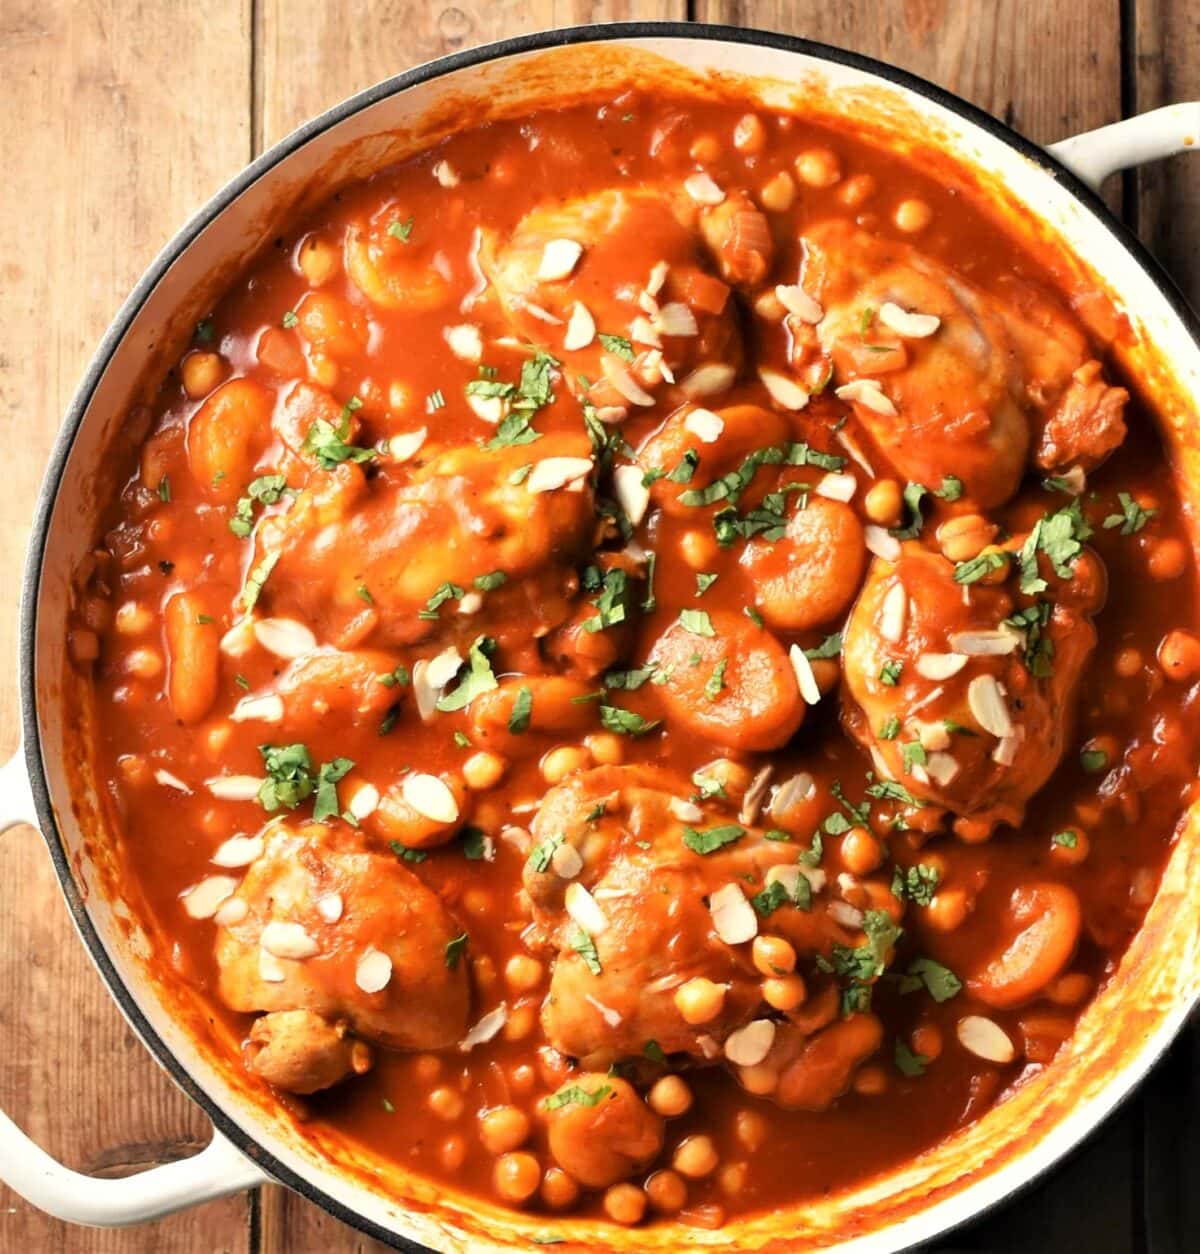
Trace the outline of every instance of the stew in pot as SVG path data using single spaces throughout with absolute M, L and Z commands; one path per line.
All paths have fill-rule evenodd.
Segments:
M 634 93 L 476 128 L 335 195 L 231 285 L 130 431 L 138 454 L 83 578 L 70 644 L 95 698 L 93 758 L 123 865 L 165 978 L 191 983 L 240 1047 L 246 1075 L 311 1125 L 329 1127 L 422 1174 L 547 1216 L 592 1210 L 624 1225 L 671 1218 L 700 1227 L 857 1183 L 938 1143 L 1052 1061 L 1141 922 L 1194 782 L 1199 665 L 1192 562 L 1173 481 L 1150 418 L 1108 358 L 1128 326 L 1058 258 L 1017 245 L 964 176 L 882 150 L 867 136 L 724 100 L 701 103 Z

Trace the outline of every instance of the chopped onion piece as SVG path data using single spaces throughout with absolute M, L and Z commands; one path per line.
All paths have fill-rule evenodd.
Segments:
M 481 332 L 477 326 L 468 323 L 455 325 L 445 329 L 445 337 L 451 352 L 459 359 L 470 362 L 477 362 L 482 358 L 483 348 Z
M 669 266 L 666 261 L 660 260 L 652 267 L 645 290 L 651 297 L 656 296 L 661 290 L 669 273 Z
M 423 445 L 427 437 L 427 428 L 421 428 L 415 431 L 400 434 L 393 437 L 389 443 L 389 451 L 392 458 L 398 462 L 403 462 L 413 458 Z
M 823 307 L 799 284 L 786 285 L 782 284 L 775 287 L 775 296 L 788 312 L 803 322 L 814 325 L 820 322 L 824 316 Z
M 459 819 L 459 805 L 449 786 L 440 777 L 427 773 L 413 773 L 404 777 L 401 788 L 401 794 L 404 802 L 421 816 L 439 824 L 453 824 Z
M 211 778 L 204 782 L 211 794 L 218 799 L 230 801 L 251 801 L 256 799 L 260 788 L 264 782 L 263 778 L 247 775 L 228 775 Z
M 714 443 L 718 440 L 724 429 L 724 420 L 718 415 L 710 410 L 703 408 L 695 408 L 686 415 L 683 426 L 704 443 Z
M 219 908 L 238 888 L 239 880 L 229 876 L 209 876 L 199 882 L 180 896 L 185 910 L 190 917 L 196 919 L 207 919 L 213 917 Z
M 566 239 L 556 239 L 548 242 L 544 247 L 537 275 L 538 281 L 552 281 L 564 279 L 571 274 L 582 256 L 583 248 L 577 241 Z
M 835 389 L 835 394 L 839 399 L 852 403 L 860 404 L 871 411 L 884 416 L 896 416 L 898 412 L 890 399 L 883 393 L 879 384 L 873 379 L 862 378 L 854 380 Z
M 164 769 L 160 768 L 155 771 L 154 776 L 155 781 L 161 785 L 190 795 L 192 791 L 190 787 L 177 777 Z
M 595 325 L 593 317 L 585 305 L 575 301 L 568 321 L 563 343 L 564 349 L 568 351 L 580 350 L 591 344 L 595 336 Z
M 684 181 L 684 188 L 691 199 L 699 204 L 710 206 L 722 203 L 725 199 L 725 193 L 707 173 L 702 172 L 691 175 Z
M 758 1019 L 731 1033 L 724 1043 L 724 1053 L 727 1059 L 736 1065 L 747 1067 L 754 1066 L 763 1061 L 773 1045 L 776 1033 L 776 1024 L 768 1019 Z
M 972 715 L 984 730 L 1000 739 L 1012 734 L 1013 724 L 999 684 L 993 675 L 985 674 L 974 677 L 968 685 L 967 698 Z
M 728 883 L 710 895 L 709 907 L 714 929 L 721 940 L 730 945 L 740 944 L 752 939 L 758 932 L 757 914 L 737 883 Z
M 319 952 L 319 946 L 300 924 L 288 921 L 271 920 L 263 929 L 260 941 L 261 947 L 277 958 L 295 960 L 303 960 L 313 956 Z
M 278 694 L 269 693 L 260 695 L 246 697 L 239 701 L 229 716 L 231 721 L 237 722 L 246 721 L 279 722 L 284 718 L 284 705 L 282 699 Z
M 364 993 L 373 994 L 382 991 L 391 980 L 393 965 L 391 957 L 386 953 L 373 947 L 368 947 L 360 956 L 356 964 L 355 979 L 356 984 Z
M 906 589 L 900 581 L 896 580 L 885 595 L 881 608 L 879 622 L 880 636 L 893 643 L 899 642 L 903 636 L 906 624 L 908 609 L 908 597 Z
M 792 411 L 802 410 L 808 405 L 810 398 L 809 392 L 793 379 L 775 370 L 764 367 L 759 370 L 759 378 L 773 400 L 782 407 Z
M 922 677 L 936 682 L 948 679 L 959 673 L 969 660 L 966 655 L 955 653 L 923 653 L 916 659 L 915 668 Z
M 237 834 L 227 839 L 218 847 L 211 860 L 215 865 L 226 868 L 239 868 L 249 865 L 261 854 L 264 842 L 261 835 L 252 835 Z
M 569 457 L 549 457 L 536 463 L 525 481 L 526 488 L 532 494 L 538 494 L 562 488 L 573 481 L 581 479 L 589 474 L 593 468 L 593 462 L 591 458 Z
M 894 562 L 899 559 L 901 552 L 900 542 L 885 529 L 875 524 L 868 524 L 864 529 L 864 536 L 867 549 L 873 554 L 883 560 Z
M 650 489 L 644 485 L 642 469 L 635 465 L 623 465 L 615 468 L 613 472 L 614 491 L 617 501 L 634 527 L 638 526 L 646 514 L 650 499 Z
M 736 376 L 733 366 L 723 363 L 709 363 L 700 366 L 680 382 L 680 390 L 689 399 L 718 394 L 728 389 L 732 384 Z
M 589 891 L 581 883 L 573 882 L 567 886 L 564 898 L 564 904 L 567 912 L 576 923 L 586 932 L 593 937 L 604 932 L 609 924 L 608 918 Z
M 308 627 L 296 620 L 284 618 L 267 618 L 255 622 L 253 630 L 259 645 L 276 656 L 291 660 L 313 651 L 317 646 L 316 638 Z
M 936 316 L 909 312 L 893 302 L 882 302 L 878 312 L 878 319 L 880 323 L 900 336 L 909 339 L 920 339 L 929 337 L 938 330 L 941 320 Z
M 508 1010 L 504 1002 L 481 1017 L 459 1044 L 459 1051 L 468 1052 L 477 1045 L 489 1042 L 504 1028 L 508 1018 Z
M 847 503 L 854 497 L 857 487 L 857 481 L 854 475 L 848 473 L 830 472 L 825 474 L 817 484 L 814 490 L 817 495 L 839 502 Z
M 957 1036 L 963 1047 L 976 1056 L 1001 1065 L 1012 1062 L 1016 1055 L 1012 1041 L 1000 1026 L 988 1018 L 976 1015 L 968 1015 L 959 1020 L 956 1029 Z
M 801 696 L 808 705 L 817 705 L 822 697 L 812 669 L 811 663 L 799 645 L 793 644 L 789 651 L 789 657 L 798 685 Z

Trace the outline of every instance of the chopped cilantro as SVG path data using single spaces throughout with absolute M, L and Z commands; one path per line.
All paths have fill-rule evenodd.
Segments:
M 340 757 L 321 765 L 318 772 L 313 817 L 315 821 L 322 821 L 339 813 L 340 809 L 337 793 L 336 784 L 356 765 L 348 758 Z
M 928 761 L 928 755 L 923 745 L 918 741 L 906 742 L 900 746 L 904 773 L 907 775 L 911 774 L 914 766 L 925 766 Z
M 921 906 L 929 906 L 940 880 L 940 874 L 936 866 L 928 864 L 917 864 L 907 868 L 895 867 L 891 887 L 892 894 L 900 900 L 908 899 Z
M 897 686 L 903 670 L 903 661 L 890 659 L 883 663 L 879 673 L 879 679 L 886 686 Z
M 1082 543 L 1091 536 L 1092 530 L 1083 516 L 1081 502 L 1077 498 L 1055 513 L 1046 515 L 1035 524 L 1021 549 L 1019 557 L 1021 593 L 1033 595 L 1044 590 L 1049 586 L 1039 571 L 1038 554 L 1043 553 L 1048 557 L 1056 575 L 1064 580 L 1071 577 L 1073 564 L 1082 550 Z
M 837 632 L 826 637 L 819 646 L 804 650 L 804 656 L 810 660 L 820 660 L 838 657 L 842 650 L 843 641 L 841 632 Z
M 630 340 L 619 335 L 600 333 L 597 338 L 604 349 L 627 362 L 632 362 L 634 358 L 634 350 Z
M 591 1090 L 577 1084 L 566 1087 L 547 1097 L 543 1103 L 546 1110 L 554 1110 L 570 1104 L 593 1108 L 613 1091 L 610 1085 L 601 1085 Z
M 705 685 L 704 690 L 706 697 L 711 701 L 716 699 L 725 686 L 725 674 L 728 664 L 728 658 L 722 658 L 717 664 Z
M 962 983 L 954 973 L 940 963 L 928 958 L 918 958 L 909 965 L 905 973 L 900 979 L 899 991 L 905 995 L 924 987 L 937 1002 L 942 1003 L 954 997 L 961 991 Z
M 414 227 L 414 218 L 410 215 L 407 220 L 402 222 L 397 219 L 391 220 L 386 229 L 388 236 L 403 243 L 409 242 Z
M 660 1063 L 665 1061 L 666 1055 L 662 1048 L 656 1040 L 648 1040 L 643 1047 L 643 1054 L 649 1061 Z
M 599 715 L 602 726 L 607 730 L 617 733 L 637 737 L 647 734 L 659 725 L 659 720 L 648 721 L 636 712 L 607 704 L 602 702 L 599 706 Z
M 499 687 L 493 671 L 490 660 L 495 651 L 495 643 L 490 637 L 478 636 L 468 650 L 467 668 L 455 689 L 442 695 L 436 703 L 436 710 L 445 713 L 465 709 L 478 695 Z
M 955 582 L 961 585 L 970 585 L 1007 566 L 1009 559 L 1006 553 L 997 551 L 985 551 L 971 559 L 956 563 L 953 577 Z
M 749 619 L 761 630 L 764 626 L 764 621 L 760 613 L 752 606 L 744 607 L 744 612 Z
M 1075 849 L 1078 844 L 1078 833 L 1071 829 L 1066 829 L 1055 833 L 1052 837 L 1052 844 L 1056 846 L 1071 849 Z
M 679 622 L 687 631 L 698 636 L 709 638 L 715 637 L 716 633 L 713 627 L 708 612 L 701 610 L 686 608 L 679 613 Z
M 294 310 L 288 309 L 282 316 L 282 326 L 286 329 L 290 329 L 296 326 L 299 320 L 297 315 Z
M 606 672 L 603 678 L 603 683 L 607 688 L 615 690 L 635 690 L 641 687 L 654 675 L 655 666 L 651 664 L 646 667 L 621 671 L 615 670 Z
M 1119 527 L 1121 536 L 1128 536 L 1141 530 L 1157 513 L 1157 508 L 1145 509 L 1128 493 L 1123 491 L 1118 493 L 1120 512 L 1109 515 L 1103 521 L 1104 529 L 1109 530 Z
M 447 942 L 444 948 L 444 962 L 447 969 L 456 970 L 460 958 L 466 950 L 468 943 L 468 934 L 464 931 Z
M 962 480 L 954 475 L 947 475 L 943 477 L 941 488 L 934 490 L 934 495 L 943 500 L 949 502 L 957 501 L 963 496 L 964 488 Z
M 1105 769 L 1108 765 L 1108 756 L 1105 751 L 1098 749 L 1089 750 L 1085 749 L 1080 752 L 1079 759 L 1084 770 L 1089 773 L 1097 773 Z
M 241 596 L 242 607 L 248 611 L 254 608 L 258 601 L 264 586 L 280 557 L 280 552 L 277 550 L 265 555 L 259 563 L 248 575 Z
M 304 452 L 313 454 L 323 469 L 332 470 L 344 462 L 364 463 L 377 457 L 376 449 L 356 446 L 346 443 L 350 428 L 350 416 L 362 407 L 362 401 L 355 395 L 346 402 L 337 426 L 320 417 L 310 426 L 302 447 Z
M 157 488 L 157 493 L 161 501 L 168 504 L 171 500 L 171 489 L 168 476 L 164 475 L 160 478 Z
M 387 843 L 394 855 L 406 862 L 414 864 L 422 863 L 428 856 L 426 851 L 406 846 L 397 840 L 391 840 Z
M 434 592 L 427 601 L 424 609 L 419 612 L 418 617 L 422 619 L 436 621 L 439 617 L 439 608 L 448 601 L 454 599 L 460 600 L 465 594 L 465 589 L 451 582 L 443 582 Z
M 878 734 L 878 738 L 882 740 L 893 740 L 897 738 L 901 729 L 901 723 L 897 716 L 893 715 L 888 718 L 880 728 Z
M 751 897 L 751 903 L 757 913 L 762 917 L 768 917 L 777 909 L 786 904 L 791 904 L 806 912 L 811 910 L 811 885 L 805 876 L 801 875 L 796 878 L 796 890 L 794 895 L 790 894 L 781 880 L 776 880 L 767 885 L 763 890 Z
M 897 1038 L 894 1047 L 894 1061 L 897 1068 L 905 1077 L 914 1078 L 923 1075 L 929 1059 L 912 1051 L 906 1043 Z
M 595 633 L 626 621 L 632 596 L 632 588 L 625 571 L 618 568 L 613 568 L 604 573 L 599 597 L 591 603 L 599 613 L 588 618 L 583 625 L 588 632 Z
M 484 592 L 492 591 L 508 582 L 508 575 L 502 570 L 496 570 L 489 573 L 476 576 L 473 581 L 474 587 L 478 590 Z
M 701 831 L 689 826 L 683 828 L 683 844 L 693 852 L 702 855 L 708 855 L 727 845 L 732 844 L 746 835 L 746 829 L 735 824 L 728 824 Z
M 919 535 L 924 523 L 922 503 L 928 492 L 924 485 L 911 481 L 906 484 L 902 495 L 904 504 L 909 512 L 910 520 L 905 527 L 891 529 L 891 535 L 900 540 L 913 539 Z
M 508 721 L 508 730 L 515 734 L 521 734 L 527 731 L 530 724 L 533 701 L 532 689 L 526 685 L 521 685 L 515 697 Z
M 696 596 L 702 595 L 716 582 L 719 577 L 717 573 L 710 573 L 702 572 L 696 574 Z
M 596 975 L 601 974 L 602 968 L 593 939 L 583 928 L 576 925 L 568 938 L 570 946 L 581 957 L 591 974 Z

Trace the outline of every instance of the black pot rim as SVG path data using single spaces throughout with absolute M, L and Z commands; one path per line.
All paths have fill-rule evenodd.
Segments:
M 25 760 L 40 827 L 74 924 L 118 1007 L 157 1062 L 210 1119 L 216 1131 L 273 1178 L 347 1224 L 385 1244 L 411 1254 L 435 1254 L 427 1247 L 380 1225 L 337 1200 L 278 1160 L 221 1110 L 150 1024 L 112 963 L 88 912 L 66 855 L 49 791 L 36 708 L 35 660 L 38 598 L 51 518 L 62 474 L 98 383 L 133 321 L 170 266 L 245 190 L 312 139 L 372 105 L 409 88 L 464 69 L 511 56 L 568 46 L 654 37 L 740 44 L 802 54 L 866 72 L 933 101 L 1007 144 L 1047 172 L 1092 213 L 1139 264 L 1187 328 L 1200 351 L 1200 322 L 1163 268 L 1096 193 L 1053 156 L 986 112 L 923 78 L 864 55 L 791 35 L 722 25 L 671 21 L 590 24 L 525 34 L 458 52 L 406 70 L 350 97 L 306 123 L 259 156 L 206 203 L 172 238 L 138 281 L 104 335 L 74 395 L 53 448 L 39 494 L 22 583 L 19 635 L 19 688 Z M 1043 1176 L 1061 1156 L 970 1215 L 920 1239 L 928 1240 L 983 1217 Z M 1086 1134 L 1091 1135 L 1129 1096 L 1134 1086 Z

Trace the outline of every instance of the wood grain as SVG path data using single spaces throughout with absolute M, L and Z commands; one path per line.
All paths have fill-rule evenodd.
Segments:
M 8 593 L 0 620 L 0 657 L 15 655 L 16 591 L 38 483 L 59 419 L 90 352 L 119 303 L 157 249 L 196 205 L 242 165 L 249 155 L 249 58 L 228 58 L 229 47 L 249 49 L 248 0 L 210 0 L 202 8 L 142 3 L 74 3 L 64 0 L 7 0 L 0 8 L 0 73 L 4 104 L 0 157 L 6 184 L 0 203 L 0 270 L 4 300 L 0 316 L 0 439 L 5 455 L 5 490 L 0 496 L 0 581 Z M 29 829 L 6 834 L 0 844 L 0 1104 L 48 1150 L 75 1168 L 111 1175 L 191 1153 L 207 1138 L 206 1123 L 157 1068 L 123 1022 L 77 941 L 39 836 Z M 248 1249 L 247 1199 L 236 1197 L 131 1233 L 91 1233 L 54 1222 L 5 1190 L 0 1197 L 0 1248 L 10 1251 L 180 1252 Z M 0 751 L 11 754 L 17 743 L 17 706 L 10 667 L 0 697 Z

